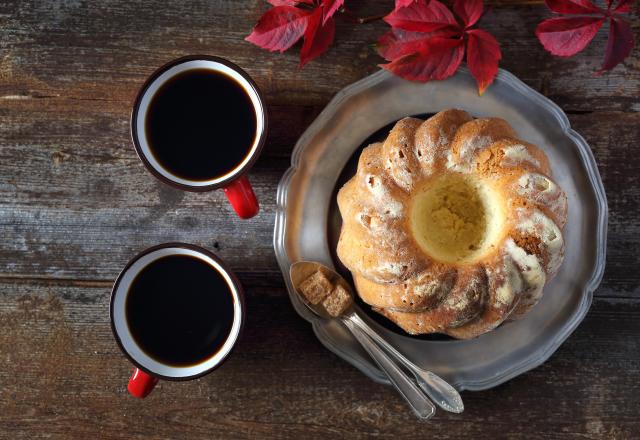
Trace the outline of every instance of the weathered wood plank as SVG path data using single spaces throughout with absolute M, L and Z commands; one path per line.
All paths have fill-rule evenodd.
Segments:
M 0 97 L 45 97 L 49 99 L 66 99 L 129 102 L 146 76 L 159 65 L 175 57 L 191 53 L 217 54 L 236 61 L 254 76 L 271 103 L 322 104 L 340 88 L 376 70 L 381 60 L 370 47 L 388 27 L 382 22 L 356 26 L 346 22 L 339 22 L 336 41 L 330 52 L 302 70 L 298 69 L 297 49 L 278 55 L 261 50 L 243 40 L 268 6 L 263 0 L 248 1 L 243 3 L 190 1 L 177 3 L 131 2 L 122 0 L 94 3 L 75 1 L 4 1 L 0 13 L 5 16 L 0 43 Z M 592 76 L 603 60 L 607 34 L 603 30 L 582 54 L 570 59 L 555 58 L 544 51 L 533 33 L 538 22 L 552 15 L 541 2 L 513 2 L 499 1 L 482 21 L 482 26 L 496 35 L 501 42 L 504 56 L 502 67 L 512 71 L 530 85 L 546 94 L 568 110 L 638 110 L 637 96 L 640 92 L 640 73 L 637 50 L 624 64 L 602 78 Z M 391 8 L 391 1 L 361 2 L 355 2 L 354 9 L 366 15 L 387 11 Z
M 0 438 L 159 438 L 425 438 L 543 438 L 632 439 L 640 432 L 639 409 L 640 274 L 634 269 L 640 266 L 640 162 L 635 160 L 640 142 L 640 64 L 637 50 L 619 67 L 600 79 L 592 75 L 602 61 L 607 33 L 603 30 L 582 54 L 570 59 L 555 58 L 544 52 L 534 35 L 535 24 L 550 15 L 542 0 L 487 0 L 493 10 L 480 23 L 502 42 L 503 66 L 568 110 L 571 122 L 593 147 L 608 194 L 611 213 L 606 274 L 588 318 L 547 364 L 496 389 L 480 393 L 463 393 L 467 409 L 462 416 L 440 413 L 434 422 L 418 424 L 392 389 L 375 384 L 320 346 L 309 326 L 291 308 L 271 248 L 275 190 L 296 139 L 339 89 L 375 71 L 381 60 L 369 46 L 388 28 L 381 22 L 359 26 L 339 22 L 335 45 L 328 53 L 299 71 L 297 49 L 281 55 L 265 52 L 242 40 L 268 6 L 263 0 L 236 2 L 189 0 L 184 2 L 48 0 L 0 0 L 0 313 Z M 220 193 L 202 195 L 178 192 L 156 182 L 142 167 L 131 148 L 128 132 L 129 110 L 136 90 L 150 72 L 165 61 L 190 53 L 216 54 L 234 60 L 252 74 L 266 95 L 272 121 L 268 144 L 251 177 L 263 206 L 260 217 L 247 222 L 239 222 Z M 211 376 L 189 383 L 164 383 L 144 404 L 129 397 L 124 386 L 131 368 L 114 343 L 107 319 L 110 284 L 127 259 L 146 246 L 169 240 L 195 242 L 215 251 L 233 266 L 247 290 L 249 317 L 244 337 L 229 362 Z M 393 1 L 349 1 L 359 15 L 373 15 L 390 9 Z M 637 39 L 639 22 L 632 21 Z
M 80 105 L 65 106 L 55 101 L 49 106 L 42 106 L 39 99 L 0 103 L 3 131 L 0 152 L 0 231 L 5 240 L 0 250 L 0 275 L 5 276 L 41 276 L 61 278 L 110 280 L 134 253 L 148 246 L 166 241 L 177 240 L 198 243 L 217 252 L 237 270 L 277 270 L 271 246 L 276 185 L 289 163 L 289 155 L 297 138 L 320 110 L 320 106 L 275 106 L 272 110 L 274 126 L 266 147 L 252 174 L 252 180 L 262 204 L 260 217 L 244 222 L 236 218 L 221 192 L 198 194 L 180 192 L 157 182 L 141 165 L 130 144 L 127 116 L 101 111 L 100 104 L 93 101 L 82 110 Z M 607 275 L 600 291 L 604 296 L 639 296 L 640 274 L 627 269 L 640 265 L 640 257 L 635 250 L 640 246 L 640 161 L 629 160 L 640 141 L 640 117 L 639 113 L 598 112 L 570 115 L 573 126 L 584 135 L 593 148 L 607 189 L 611 211 Z
M 248 319 L 242 341 L 224 367 L 203 379 L 186 383 L 164 383 L 143 403 L 128 396 L 125 385 L 131 368 L 114 343 L 108 321 L 108 287 L 74 286 L 64 282 L 0 282 L 0 351 L 4 363 L 0 371 L 0 437 L 13 439 L 58 438 L 144 439 L 179 438 L 368 438 L 522 438 L 536 432 L 536 438 L 630 439 L 640 431 L 637 409 L 640 405 L 640 346 L 640 302 L 625 300 L 597 300 L 584 323 L 547 364 L 494 390 L 479 393 L 463 392 L 466 408 L 463 416 L 440 412 L 432 423 L 418 423 L 392 388 L 376 384 L 326 350 L 316 340 L 309 325 L 296 315 L 280 287 L 248 291 Z
M 605 296 L 640 297 L 640 273 L 632 268 L 640 268 L 640 255 L 636 249 L 640 249 L 640 162 L 636 159 L 640 151 L 640 143 L 636 139 L 640 138 L 640 114 L 598 113 L 569 115 L 573 128 L 583 135 L 592 148 L 604 185 L 608 200 L 609 210 L 609 218 L 607 244 L 607 262 L 603 282 L 595 294 Z

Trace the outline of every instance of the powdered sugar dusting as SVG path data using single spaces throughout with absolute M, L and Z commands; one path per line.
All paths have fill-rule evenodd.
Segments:
M 455 156 L 451 150 L 447 151 L 446 156 L 447 159 L 446 166 L 450 170 L 463 173 L 471 173 L 474 169 L 473 164 L 476 154 L 479 151 L 485 149 L 495 141 L 491 136 L 472 136 L 467 139 L 461 140 L 459 145 L 458 154 Z
M 550 179 L 542 174 L 534 173 L 525 173 L 518 180 L 515 189 L 518 194 L 535 203 L 543 205 L 547 208 L 559 218 L 566 218 L 567 206 L 567 198 L 564 192 Z
M 446 168 L 452 171 L 463 173 L 470 173 L 472 169 L 471 162 L 455 162 L 452 151 L 448 151 L 446 155 Z
M 379 176 L 369 174 L 365 176 L 366 181 L 366 185 L 369 190 L 378 201 L 381 208 L 381 215 L 393 218 L 397 218 L 403 215 L 403 207 L 402 203 L 393 197 L 387 187 L 383 183 L 383 179 Z
M 555 274 L 559 268 L 563 258 L 564 252 L 564 243 L 561 231 L 555 223 L 547 216 L 539 210 L 535 210 L 528 215 L 521 208 L 518 211 L 523 219 L 517 226 L 518 231 L 537 237 L 540 241 L 541 245 L 548 255 L 546 266 L 546 272 L 549 274 Z
M 412 291 L 414 295 L 421 297 L 428 297 L 433 295 L 439 287 L 440 285 L 439 281 L 435 280 L 431 280 L 430 282 L 419 284 L 414 285 Z
M 536 304 L 539 300 L 542 294 L 543 288 L 546 282 L 546 274 L 537 256 L 532 254 L 528 254 L 524 249 L 518 246 L 512 239 L 508 239 L 505 244 L 505 249 L 519 268 L 526 284 L 527 288 L 527 297 L 522 299 L 525 303 L 523 307 L 530 307 Z
M 494 138 L 490 136 L 472 136 L 463 141 L 461 145 L 458 153 L 459 161 L 464 163 L 468 163 L 472 160 L 475 155 L 477 151 L 482 150 L 486 148 L 494 142 Z
M 405 163 L 394 163 L 390 158 L 386 162 L 385 166 L 389 174 L 394 180 L 399 187 L 408 192 L 410 191 L 413 185 L 413 174 L 407 165 L 406 161 L 402 161 Z
M 524 278 L 528 286 L 543 286 L 546 280 L 546 276 L 544 271 L 537 256 L 533 254 L 528 254 L 523 248 L 518 246 L 512 239 L 508 239 L 505 244 L 505 248 L 507 252 L 522 272 Z
M 510 146 L 503 149 L 504 155 L 502 162 L 502 166 L 512 166 L 527 162 L 536 167 L 540 168 L 540 162 L 531 155 L 528 150 L 526 146 L 520 144 Z
M 512 304 L 515 298 L 515 294 L 520 292 L 523 288 L 523 284 L 519 269 L 516 266 L 513 262 L 510 257 L 506 256 L 505 255 L 503 269 L 505 275 L 503 284 L 496 288 L 495 295 L 496 301 L 503 306 L 508 306 Z
M 414 147 L 414 154 L 421 166 L 425 176 L 431 175 L 432 172 L 437 160 L 443 155 L 443 152 L 450 141 L 443 127 L 438 127 L 438 136 L 424 136 L 417 138 Z
M 479 296 L 479 292 L 476 296 L 474 293 L 480 289 L 480 277 L 475 274 L 468 279 L 464 286 L 459 286 L 462 294 L 448 296 L 445 302 L 447 307 L 452 310 L 460 311 L 469 307 L 472 301 L 476 301 Z
M 406 269 L 406 267 L 402 268 L 404 267 L 402 265 L 391 262 L 384 262 L 380 267 L 382 271 L 398 276 L 402 275 Z

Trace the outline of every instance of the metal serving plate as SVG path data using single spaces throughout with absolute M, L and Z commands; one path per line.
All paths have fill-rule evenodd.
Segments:
M 301 304 L 292 289 L 288 274 L 290 265 L 297 260 L 315 260 L 341 270 L 333 249 L 340 226 L 340 217 L 333 199 L 364 141 L 382 128 L 405 116 L 431 114 L 449 108 L 462 108 L 477 117 L 497 116 L 506 119 L 524 140 L 539 145 L 549 157 L 555 179 L 568 194 L 569 216 L 565 229 L 566 253 L 564 263 L 557 276 L 547 285 L 542 301 L 523 319 L 506 323 L 495 330 L 472 340 L 459 341 L 442 337 L 412 337 L 378 318 L 362 303 L 357 312 L 413 362 L 442 376 L 458 389 L 479 390 L 491 388 L 543 363 L 573 331 L 585 316 L 591 303 L 593 292 L 601 280 L 604 268 L 607 222 L 607 205 L 604 189 L 591 150 L 583 138 L 570 128 L 567 117 L 559 107 L 504 70 L 500 71 L 494 83 L 482 97 L 478 96 L 475 80 L 466 69 L 461 69 L 456 75 L 446 80 L 422 84 L 405 81 L 384 71 L 376 73 L 340 91 L 300 138 L 292 154 L 292 166 L 283 176 L 278 187 L 274 247 L 295 311 L 311 323 L 318 338 L 326 347 L 378 382 L 389 382 L 341 323 L 318 320 Z

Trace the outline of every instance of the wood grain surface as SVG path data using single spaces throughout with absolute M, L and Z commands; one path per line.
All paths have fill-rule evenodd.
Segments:
M 417 423 L 393 389 L 374 383 L 327 350 L 317 341 L 309 325 L 296 315 L 289 302 L 271 247 L 276 187 L 298 137 L 338 90 L 376 70 L 381 60 L 370 46 L 387 27 L 382 21 L 365 25 L 338 24 L 335 43 L 328 53 L 299 70 L 297 48 L 281 55 L 265 52 L 242 40 L 268 6 L 265 1 L 51 0 L 0 0 L 0 360 L 0 439 L 67 438 L 134 439 L 347 438 L 547 438 L 640 439 L 640 87 L 640 60 L 637 49 L 623 64 L 601 78 L 593 75 L 602 62 L 607 33 L 603 30 L 583 53 L 569 59 L 550 57 L 533 35 L 536 24 L 550 15 L 542 0 L 488 0 L 491 10 L 480 23 L 501 41 L 504 58 L 501 65 L 559 104 L 593 149 L 608 194 L 610 213 L 607 264 L 604 278 L 586 320 L 546 364 L 493 390 L 463 394 L 467 410 L 461 416 L 440 412 L 431 422 Z M 129 137 L 129 112 L 138 87 L 156 67 L 176 57 L 196 53 L 213 54 L 231 59 L 251 74 L 266 95 L 272 126 L 266 146 L 250 177 L 261 202 L 261 215 L 247 222 L 238 221 L 221 192 L 196 194 L 177 191 L 154 180 L 137 159 Z M 248 323 L 242 339 L 229 361 L 215 373 L 189 383 L 164 383 L 144 402 L 127 396 L 126 383 L 131 367 L 113 341 L 108 316 L 109 286 L 128 259 L 143 248 L 175 239 L 203 245 L 228 261 L 247 289 Z M 351 1 L 357 14 L 372 15 L 390 10 L 393 1 Z M 635 7 L 632 24 L 637 40 L 639 26 Z

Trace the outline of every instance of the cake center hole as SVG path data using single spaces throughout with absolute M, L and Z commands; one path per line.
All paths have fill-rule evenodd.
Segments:
M 493 247 L 502 222 L 502 211 L 496 197 L 484 183 L 456 173 L 451 173 L 438 178 L 427 185 L 413 197 L 411 209 L 411 226 L 414 237 L 422 249 L 433 258 L 441 262 L 456 263 L 470 262 L 481 256 Z

